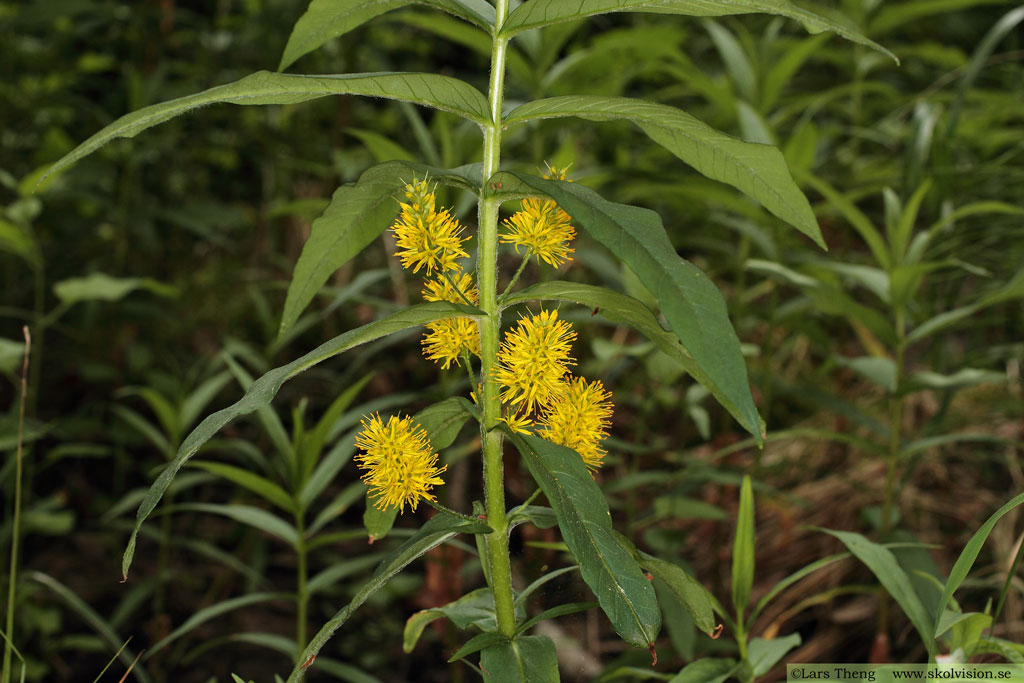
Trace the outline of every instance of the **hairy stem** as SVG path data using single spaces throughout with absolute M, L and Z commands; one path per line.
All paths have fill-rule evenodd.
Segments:
M 487 183 L 499 169 L 502 120 L 503 89 L 507 43 L 509 39 L 496 37 L 509 11 L 509 0 L 497 0 L 488 98 L 492 117 L 490 124 L 484 126 L 482 188 L 479 210 L 478 271 L 479 307 L 485 314 L 479 321 L 481 340 L 481 387 L 480 403 L 483 415 L 481 431 L 486 512 L 488 524 L 493 530 L 486 538 L 487 557 L 490 567 L 490 583 L 494 601 L 498 630 L 508 636 L 514 635 L 516 627 L 512 591 L 502 457 L 503 445 L 502 433 L 496 429 L 501 412 L 497 386 L 492 377 L 498 351 L 501 320 L 497 299 L 497 276 L 498 212 L 500 201 L 487 195 L 490 188 Z

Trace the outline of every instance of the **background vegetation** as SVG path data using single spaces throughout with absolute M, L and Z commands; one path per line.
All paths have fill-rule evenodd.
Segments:
M 0 407 L 4 518 L 0 546 L 11 547 L 23 323 L 32 328 L 14 634 L 30 680 L 91 681 L 130 638 L 106 679 L 117 680 L 140 652 L 131 674 L 141 681 L 201 681 L 286 674 L 296 651 L 295 572 L 309 574 L 308 626 L 316 628 L 353 594 L 383 551 L 365 543 L 362 485 L 352 462 L 352 427 L 370 409 L 414 411 L 452 393 L 451 381 L 420 360 L 417 335 L 390 338 L 311 371 L 285 387 L 270 410 L 233 424 L 201 453 L 143 532 L 133 572 L 123 584 L 118 563 L 142 493 L 200 417 L 236 399 L 251 377 L 419 296 L 382 240 L 340 271 L 286 339 L 275 341 L 284 294 L 301 245 L 335 188 L 380 160 L 407 159 L 449 168 L 478 159 L 478 133 L 452 115 L 347 96 L 267 109 L 218 105 L 155 128 L 140 141 L 118 141 L 32 192 L 45 167 L 122 113 L 276 67 L 290 27 L 306 7 L 298 0 L 181 1 L 51 0 L 0 3 L 0 226 Z M 839 541 L 808 526 L 859 532 L 879 541 L 914 543 L 895 552 L 923 601 L 939 601 L 930 576 L 944 578 L 973 531 L 1022 488 L 1024 316 L 1024 7 L 999 1 L 845 0 L 831 5 L 902 63 L 826 34 L 809 36 L 792 22 L 757 16 L 698 21 L 636 14 L 561 24 L 527 35 L 509 59 L 507 101 L 573 93 L 638 96 L 678 106 L 736 137 L 778 145 L 815 206 L 828 254 L 731 189 L 700 177 L 624 123 L 523 126 L 506 137 L 507 156 L 526 170 L 571 162 L 573 177 L 609 198 L 658 210 L 678 249 L 722 287 L 744 348 L 769 443 L 761 453 L 698 384 L 627 327 L 580 325 L 581 372 L 614 388 L 617 416 L 600 478 L 620 530 L 642 547 L 681 563 L 726 605 L 741 477 L 751 474 L 756 498 L 755 601 L 785 576 L 843 549 Z M 462 664 L 440 665 L 464 640 L 448 621 L 434 621 L 409 655 L 401 651 L 406 617 L 445 604 L 480 582 L 474 547 L 442 546 L 378 593 L 328 647 L 311 680 L 468 681 L 476 675 Z M 926 652 L 903 613 L 880 594 L 870 570 L 843 558 L 775 596 L 748 631 L 763 638 L 801 636 L 791 661 L 918 661 Z M 490 43 L 450 17 L 414 8 L 386 14 L 297 63 L 302 72 L 419 71 L 450 73 L 484 88 Z M 657 662 L 621 643 L 593 610 L 548 623 L 569 680 L 669 678 L 688 660 L 736 651 L 735 632 L 714 641 L 700 634 L 680 610 L 668 610 Z M 992 634 L 1013 643 L 1024 639 L 1024 582 L 1013 578 L 1024 524 L 1015 510 L 995 527 L 959 599 L 965 610 L 1002 602 Z M 557 278 L 599 284 L 650 300 L 637 280 L 597 245 L 580 239 L 575 263 Z M 553 532 L 524 527 L 514 537 L 516 582 L 523 586 L 562 554 Z M 466 511 L 479 473 L 463 459 L 477 436 L 466 428 L 446 451 L 445 505 Z M 535 607 L 591 598 L 577 575 L 567 573 L 534 594 Z M 303 448 L 323 455 L 324 468 L 305 481 L 282 481 L 282 462 Z M 296 516 L 239 471 L 258 472 L 309 504 Z M 274 519 L 321 528 L 317 543 L 296 550 Z M 511 503 L 529 495 L 514 457 L 506 462 Z M 472 199 L 448 193 L 471 225 Z

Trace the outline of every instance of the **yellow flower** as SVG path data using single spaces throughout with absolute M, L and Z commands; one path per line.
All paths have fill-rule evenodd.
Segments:
M 363 428 L 356 437 L 356 446 L 365 452 L 356 455 L 355 460 L 366 472 L 362 478 L 370 488 L 370 495 L 376 498 L 375 505 L 382 510 L 397 506 L 401 512 L 408 503 L 414 512 L 420 499 L 434 501 L 435 497 L 428 492 L 431 487 L 443 484 L 440 474 L 446 470 L 446 466 L 437 467 L 438 456 L 433 452 L 425 430 L 413 423 L 411 417 L 399 418 L 390 416 L 386 426 L 377 414 L 361 421 Z
M 522 201 L 522 209 L 505 221 L 505 226 L 509 231 L 499 236 L 502 243 L 513 243 L 517 254 L 522 246 L 531 254 L 551 265 L 556 267 L 572 259 L 573 250 L 569 245 L 576 232 L 570 223 L 571 217 L 552 200 L 543 200 L 535 198 L 529 198 Z M 565 180 L 566 170 L 549 166 L 548 173 L 543 176 L 548 179 Z
M 517 328 L 507 333 L 497 356 L 498 364 L 492 376 L 503 388 L 500 398 L 502 402 L 528 414 L 533 412 L 535 406 L 543 405 L 558 391 L 569 366 L 576 363 L 570 355 L 570 344 L 577 338 L 569 324 L 557 319 L 557 311 L 542 311 L 539 315 L 521 319 Z
M 576 377 L 565 383 L 563 390 L 553 397 L 543 410 L 540 420 L 541 427 L 537 434 L 550 441 L 571 448 L 578 452 L 589 469 L 596 472 L 607 452 L 599 446 L 606 436 L 613 410 L 610 393 L 606 391 L 599 380 L 591 383 L 582 378 Z
M 465 317 L 457 317 L 444 319 L 427 324 L 428 333 L 423 337 L 422 343 L 424 356 L 435 362 L 442 362 L 442 369 L 448 369 L 451 363 L 459 364 L 463 350 L 480 356 L 480 344 L 479 327 L 473 319 Z M 446 301 L 454 303 L 467 303 L 460 293 L 475 304 L 478 300 L 478 292 L 471 276 L 465 273 L 455 273 L 450 280 L 443 276 L 427 282 L 422 294 L 427 301 Z
M 531 433 L 527 428 L 533 425 L 533 421 L 524 414 L 513 413 L 498 419 L 506 424 L 513 433 L 527 434 Z
M 412 268 L 414 273 L 425 266 L 428 274 L 437 269 L 444 271 L 458 269 L 457 258 L 469 256 L 461 245 L 470 238 L 460 238 L 463 228 L 446 208 L 438 212 L 435 207 L 435 195 L 425 180 L 406 185 L 405 197 L 410 201 L 400 203 L 401 213 L 392 226 L 399 251 L 395 254 L 401 258 L 403 267 Z

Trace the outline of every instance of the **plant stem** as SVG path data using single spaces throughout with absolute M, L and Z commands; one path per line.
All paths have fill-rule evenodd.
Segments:
M 445 514 L 470 522 L 477 522 L 481 521 L 479 518 L 461 513 L 438 502 L 437 501 L 425 500 L 426 503 L 439 512 Z
M 462 298 L 467 305 L 475 307 L 475 305 L 455 282 L 449 273 L 443 270 L 442 269 L 441 274 L 452 287 L 460 298 Z
M 297 586 L 296 603 L 297 613 L 296 632 L 297 654 L 300 657 L 307 644 L 307 616 L 308 596 L 307 582 L 308 574 L 304 522 L 304 511 L 300 510 L 295 513 L 297 536 L 296 550 L 297 556 Z
M 902 442 L 901 435 L 904 407 L 904 396 L 902 392 L 902 386 L 904 382 L 904 355 L 906 344 L 906 317 L 902 307 L 897 307 L 894 311 L 894 329 L 896 334 L 895 359 L 895 391 L 889 398 L 889 425 L 890 431 L 889 446 L 886 462 L 886 468 L 881 519 L 880 540 L 885 543 L 892 528 L 892 518 L 897 465 L 901 455 Z M 888 634 L 888 616 L 890 603 L 889 596 L 885 588 L 880 588 L 880 599 L 877 628 L 879 634 Z
M 895 359 L 895 393 L 889 397 L 890 419 L 890 434 L 881 525 L 882 540 L 892 530 L 892 511 L 896 469 L 901 453 L 901 430 L 904 408 L 904 396 L 902 392 L 904 377 L 905 327 L 905 314 L 902 308 L 897 308 L 894 314 L 894 325 L 896 336 Z
M 23 326 L 25 346 L 21 384 L 21 392 L 16 451 L 16 465 L 14 506 L 11 533 L 11 548 L 5 634 L 6 634 L 2 670 L 0 681 L 6 682 L 10 679 L 13 644 L 14 613 L 15 608 L 20 526 L 20 515 L 22 500 L 23 436 L 29 367 L 29 359 L 31 347 L 31 336 L 28 326 Z
M 499 299 L 499 306 L 503 306 L 505 301 L 513 287 L 518 281 L 529 260 L 530 256 L 532 255 L 532 251 L 528 251 L 513 277 Z
M 492 378 L 499 344 L 501 313 L 497 303 L 497 236 L 499 200 L 487 195 L 489 179 L 498 171 L 500 158 L 504 72 L 508 39 L 497 36 L 509 12 L 509 0 L 496 0 L 496 16 L 492 49 L 491 70 L 488 97 L 493 121 L 483 129 L 483 158 L 481 198 L 479 202 L 478 281 L 480 308 L 486 314 L 479 319 L 481 342 L 481 378 L 482 386 L 480 399 L 483 415 L 481 430 L 485 503 L 488 524 L 493 530 L 486 538 L 487 555 L 490 566 L 490 585 L 494 601 L 498 631 L 510 637 L 514 635 L 516 626 L 513 603 L 503 471 L 503 445 L 502 432 L 496 429 L 501 412 L 497 386 Z

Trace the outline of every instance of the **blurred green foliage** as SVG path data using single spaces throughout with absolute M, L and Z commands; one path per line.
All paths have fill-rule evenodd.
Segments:
M 413 335 L 372 343 L 347 362 L 316 369 L 282 391 L 273 408 L 233 427 L 202 456 L 210 463 L 177 479 L 129 582 L 121 586 L 118 559 L 142 493 L 197 417 L 236 398 L 237 385 L 335 335 L 416 299 L 386 248 L 376 244 L 336 274 L 286 340 L 275 339 L 288 278 L 310 227 L 335 189 L 376 162 L 401 158 L 448 168 L 479 159 L 479 131 L 452 115 L 348 97 L 266 108 L 214 106 L 110 145 L 69 172 L 34 186 L 45 167 L 120 114 L 276 67 L 290 27 L 306 7 L 296 0 L 0 2 L 0 374 L 0 443 L 5 506 L 12 487 L 22 323 L 33 327 L 22 553 L 15 638 L 31 680 L 90 680 L 119 651 L 121 673 L 146 649 L 132 673 L 140 681 L 264 680 L 270 671 L 287 672 L 294 652 L 296 553 L 242 521 L 270 530 L 256 484 L 226 467 L 244 467 L 291 496 L 305 483 L 280 467 L 288 450 L 347 446 L 342 436 L 362 412 L 399 406 L 411 411 L 452 394 L 451 382 L 420 362 Z M 780 18 L 746 17 L 696 21 L 647 15 L 610 15 L 526 33 L 509 58 L 507 103 L 572 93 L 643 97 L 679 107 L 744 140 L 777 144 L 816 209 L 828 254 L 732 189 L 701 177 L 625 123 L 531 123 L 509 132 L 505 148 L 524 170 L 571 162 L 575 178 L 615 201 L 646 205 L 662 214 L 675 246 L 723 288 L 746 353 L 769 445 L 759 454 L 727 415 L 666 356 L 623 327 L 581 326 L 582 371 L 613 386 L 619 411 L 601 483 L 631 540 L 686 566 L 728 604 L 732 520 L 742 476 L 752 474 L 758 498 L 783 520 L 850 527 L 884 541 L 941 543 L 943 550 L 893 552 L 928 605 L 939 600 L 919 571 L 941 581 L 972 531 L 1020 487 L 1024 297 L 1024 22 L 1015 3 L 845 0 L 831 4 L 902 63 L 826 34 L 809 36 Z M 361 628 L 339 633 L 320 675 L 351 681 L 463 680 L 476 674 L 461 665 L 436 666 L 460 644 L 451 627 L 437 627 L 409 657 L 398 652 L 406 616 L 461 595 L 443 579 L 476 582 L 474 548 L 432 556 L 422 573 L 401 574 L 367 602 Z M 451 73 L 482 87 L 490 45 L 483 32 L 414 6 L 378 18 L 295 63 L 305 73 L 400 70 Z M 325 538 L 309 553 L 310 620 L 319 624 L 352 596 L 379 555 L 366 552 L 355 471 L 335 452 L 338 476 L 307 500 Z M 873 624 L 836 639 L 828 614 L 813 606 L 855 600 L 832 585 L 806 591 L 746 627 L 752 636 L 793 618 L 806 645 L 820 634 L 823 661 L 868 660 Z M 586 616 L 557 622 L 582 648 L 584 679 L 638 678 L 648 653 L 601 651 L 604 633 Z M 736 632 L 710 641 L 681 612 L 667 615 L 657 674 L 707 654 L 737 654 Z M 1010 532 L 989 559 L 1005 569 L 983 575 L 961 601 L 978 612 L 999 589 L 1010 596 L 997 635 L 1019 641 L 1022 587 L 1006 578 L 1015 547 Z M 558 278 L 604 285 L 651 301 L 636 277 L 594 242 L 579 241 L 576 264 Z M 807 484 L 870 461 L 883 467 L 832 517 L 810 516 Z M 445 454 L 456 483 L 444 489 L 451 507 L 467 506 L 467 482 L 478 475 L 460 463 L 475 436 L 466 429 Z M 525 585 L 557 556 L 543 530 L 525 532 L 517 564 Z M 751 579 L 758 600 L 782 577 L 841 547 L 822 551 Z M 556 592 L 590 599 L 577 576 L 554 580 L 535 598 L 539 607 Z M 329 411 L 336 398 L 372 372 L 351 410 Z M 924 651 L 910 640 L 888 644 L 892 657 L 911 659 Z M 764 538 L 758 525 L 757 564 L 788 531 Z M 836 584 L 862 585 L 870 576 L 850 566 Z M 472 223 L 470 197 L 448 196 Z M 326 413 L 330 438 L 309 431 Z M 0 546 L 11 539 L 6 509 Z M 940 511 L 971 498 L 956 515 Z

